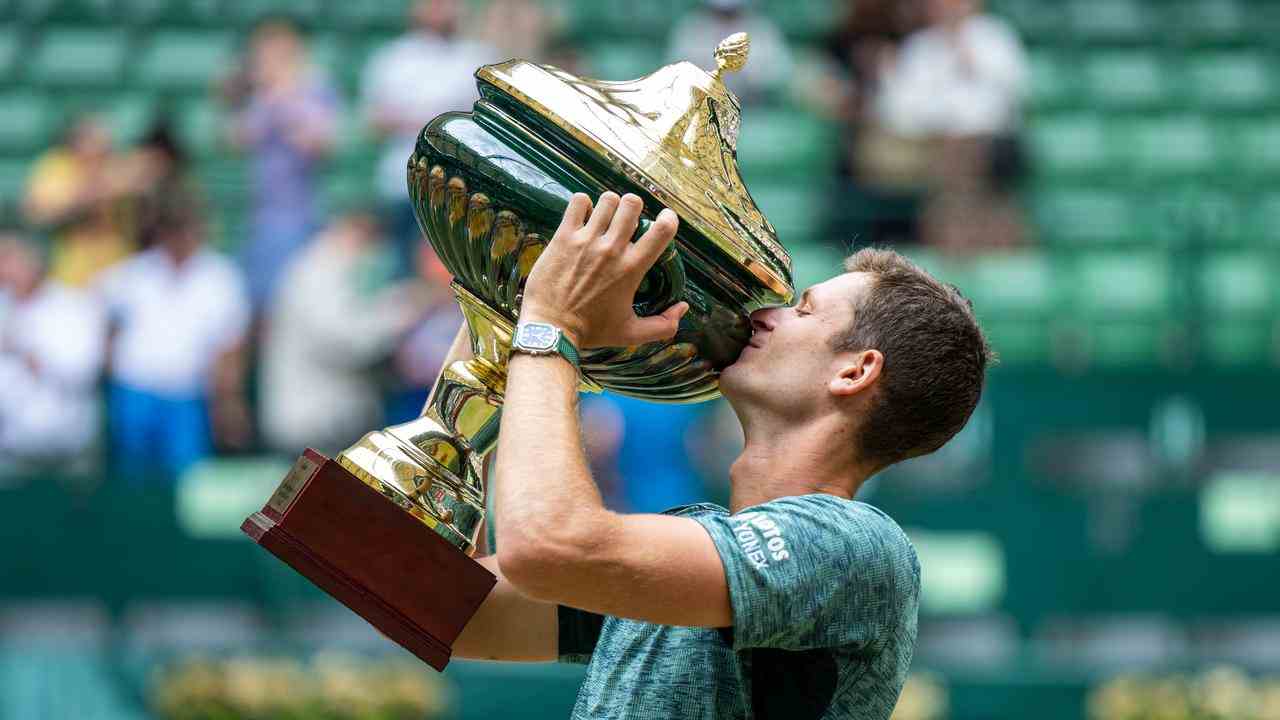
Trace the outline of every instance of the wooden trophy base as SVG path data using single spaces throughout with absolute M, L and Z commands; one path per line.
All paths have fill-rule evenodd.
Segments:
M 496 583 L 497 577 L 334 461 L 308 448 L 263 508 L 243 522 L 242 531 L 393 640 L 437 670 L 443 670 L 451 657 L 451 645 Z

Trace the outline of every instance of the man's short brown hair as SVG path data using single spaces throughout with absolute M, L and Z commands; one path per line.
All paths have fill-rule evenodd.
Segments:
M 877 349 L 884 355 L 884 365 L 858 434 L 860 457 L 881 467 L 937 450 L 962 429 L 979 401 L 991 352 L 968 301 L 954 285 L 941 282 L 911 261 L 891 250 L 868 248 L 859 251 L 845 260 L 846 271 L 867 273 L 873 277 L 868 290 L 855 303 L 853 321 L 848 329 L 833 336 L 831 343 L 835 352 Z

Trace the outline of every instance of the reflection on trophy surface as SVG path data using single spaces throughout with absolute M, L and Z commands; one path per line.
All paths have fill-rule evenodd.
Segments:
M 408 165 L 408 189 L 421 229 L 455 279 L 452 286 L 468 326 L 473 357 L 444 368 L 421 418 L 367 435 L 335 459 L 342 468 L 416 519 L 423 535 L 441 537 L 462 561 L 473 552 L 485 509 L 480 466 L 497 439 L 509 355 L 524 282 L 574 193 L 633 192 L 645 201 L 639 236 L 662 208 L 671 207 L 682 220 L 675 242 L 647 275 L 634 300 L 638 315 L 656 314 L 682 299 L 690 305 L 672 342 L 589 350 L 582 357 L 580 384 L 582 390 L 614 392 L 658 402 L 698 402 L 718 397 L 718 371 L 733 361 L 750 337 L 750 312 L 792 300 L 790 258 L 739 178 L 735 153 L 741 108 L 720 77 L 741 68 L 747 60 L 750 39 L 738 32 L 715 49 L 716 69 L 709 73 L 686 61 L 669 65 L 637 80 L 617 82 L 580 78 L 553 67 L 516 59 L 477 70 L 481 98 L 471 111 L 441 114 L 423 129 Z M 322 457 L 315 453 L 286 480 L 271 505 L 281 515 L 302 510 L 294 500 Z M 315 572 L 281 556 L 401 643 L 398 632 L 316 578 Z M 439 577 L 428 585 L 437 596 L 451 592 L 451 579 Z M 261 534 L 271 521 L 255 517 L 246 522 L 246 532 Z M 380 596 L 375 579 L 355 579 L 362 593 Z M 317 565 L 340 571 L 349 558 L 324 558 Z M 447 654 L 451 639 L 429 630 Z M 334 527 L 334 532 L 359 534 L 359 527 Z M 400 547 L 383 547 L 380 551 L 394 556 Z

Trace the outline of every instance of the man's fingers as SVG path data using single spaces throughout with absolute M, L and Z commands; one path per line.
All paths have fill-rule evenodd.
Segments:
M 601 194 L 592 213 L 586 224 L 586 229 L 590 237 L 594 238 L 604 234 L 613 218 L 619 203 L 619 197 L 615 192 L 607 191 Z
M 605 235 L 611 243 L 627 243 L 635 232 L 640 214 L 643 208 L 643 202 L 638 196 L 629 193 L 620 199 L 618 208 Z
M 679 219 L 675 212 L 669 209 L 663 209 L 648 229 L 636 242 L 634 251 L 637 255 L 638 261 L 646 270 L 653 265 L 666 249 L 675 235 L 679 225 Z
M 574 193 L 567 206 L 557 233 L 574 232 L 582 227 L 592 209 L 592 202 L 589 196 L 584 193 Z
M 637 345 L 652 342 L 668 340 L 674 336 L 678 330 L 680 318 L 689 310 L 688 302 L 681 301 L 673 305 L 659 315 L 637 318 L 632 325 L 630 344 Z

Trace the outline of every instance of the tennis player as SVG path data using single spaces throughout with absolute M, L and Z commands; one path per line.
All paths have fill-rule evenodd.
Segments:
M 720 378 L 720 387 L 743 425 L 746 447 L 732 466 L 730 509 L 701 503 L 656 514 L 619 514 L 606 509 L 583 456 L 574 350 L 669 340 L 688 305 L 679 303 L 657 317 L 636 317 L 631 302 L 642 277 L 673 239 L 679 222 L 674 212 L 665 209 L 638 242 L 630 243 L 643 205 L 638 196 L 605 193 L 594 202 L 576 194 L 527 282 L 508 379 L 495 469 L 497 553 L 480 561 L 500 578 L 496 588 L 453 646 L 460 657 L 586 663 L 586 676 L 572 715 L 574 719 L 889 718 L 908 672 L 916 640 L 920 571 L 914 548 L 892 518 L 853 498 L 867 478 L 896 462 L 937 450 L 964 426 L 980 397 L 989 351 L 966 298 L 892 251 L 867 249 L 848 258 L 844 273 L 805 290 L 794 306 L 756 311 L 750 344 Z

